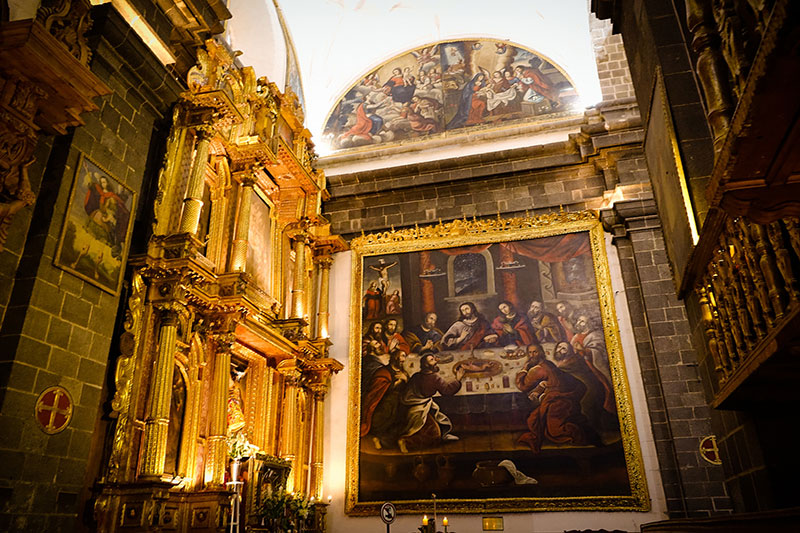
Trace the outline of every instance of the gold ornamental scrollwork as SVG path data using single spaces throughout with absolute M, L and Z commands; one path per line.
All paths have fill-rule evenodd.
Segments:
M 476 236 L 486 236 L 489 242 L 511 239 L 518 233 L 539 229 L 552 233 L 556 232 L 564 226 L 578 222 L 590 222 L 598 220 L 598 214 L 592 211 L 569 212 L 562 210 L 555 213 L 546 213 L 541 215 L 509 218 L 471 219 L 456 219 L 452 221 L 429 226 L 399 229 L 355 237 L 350 244 L 352 249 L 358 252 L 367 248 L 373 253 L 382 253 L 390 251 L 403 252 L 407 247 L 418 248 L 421 241 L 432 246 L 458 246 L 464 242 L 473 242 Z M 533 233 L 533 237 L 540 236 Z
M 117 416 L 117 420 L 107 476 L 109 482 L 114 483 L 122 481 L 124 469 L 122 464 L 129 451 L 131 422 L 129 411 L 131 400 L 131 389 L 136 367 L 136 353 L 140 342 L 143 320 L 146 285 L 140 273 L 134 273 L 131 285 L 131 293 L 124 323 L 124 331 L 120 338 L 120 354 L 115 372 L 115 384 L 116 390 L 111 403 L 112 410 Z

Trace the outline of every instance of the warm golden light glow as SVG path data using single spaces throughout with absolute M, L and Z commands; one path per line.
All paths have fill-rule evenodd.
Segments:
M 448 521 L 447 517 L 444 517 L 443 520 L 443 526 L 448 526 Z
M 130 26 L 137 34 L 164 66 L 177 62 L 167 46 L 141 16 L 130 3 L 129 0 L 91 0 L 92 5 L 102 5 L 107 3 L 111 3 Z
M 423 526 L 427 526 L 428 524 L 428 519 L 427 515 L 424 515 L 423 517 L 422 524 Z

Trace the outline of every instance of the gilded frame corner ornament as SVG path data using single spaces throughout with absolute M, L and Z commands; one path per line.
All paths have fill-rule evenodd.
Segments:
M 525 512 L 536 511 L 649 511 L 651 506 L 631 395 L 624 362 L 602 225 L 595 211 L 561 212 L 532 216 L 475 220 L 462 219 L 430 226 L 388 231 L 356 237 L 350 244 L 353 251 L 351 302 L 350 357 L 345 502 L 345 514 L 359 516 L 376 514 L 383 501 L 361 501 L 359 497 L 359 462 L 361 450 L 360 422 L 361 412 L 361 358 L 363 277 L 365 260 L 373 256 L 542 238 L 582 232 L 588 233 L 603 329 L 612 379 L 625 465 L 631 493 L 623 495 L 569 496 L 520 498 L 436 499 L 440 512 L 461 513 Z M 400 514 L 429 512 L 432 508 L 430 499 L 394 501 Z

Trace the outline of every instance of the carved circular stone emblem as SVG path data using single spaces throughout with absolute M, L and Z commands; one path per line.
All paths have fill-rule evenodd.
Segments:
M 64 388 L 60 386 L 54 386 L 46 389 L 40 394 L 36 402 L 35 409 L 35 418 L 41 429 L 48 434 L 55 434 L 64 430 L 68 425 L 71 419 L 73 412 L 73 401 L 68 391 Z

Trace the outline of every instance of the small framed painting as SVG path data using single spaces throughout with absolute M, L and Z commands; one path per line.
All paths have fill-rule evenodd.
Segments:
M 127 257 L 135 205 L 136 193 L 84 154 L 80 154 L 61 236 L 59 240 L 54 262 L 56 266 L 114 295 L 118 294 Z

